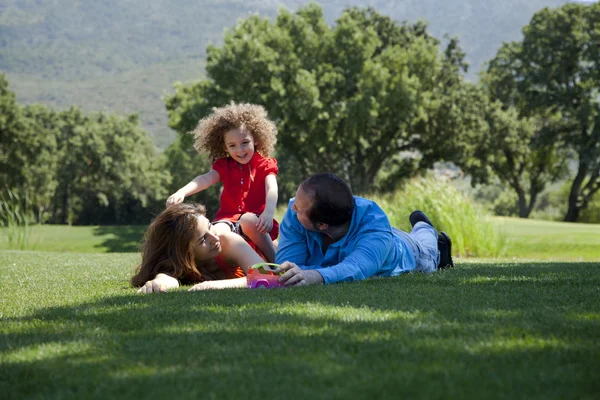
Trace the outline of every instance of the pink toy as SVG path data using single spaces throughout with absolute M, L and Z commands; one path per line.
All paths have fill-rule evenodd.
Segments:
M 280 275 L 279 275 L 274 272 L 279 265 L 271 263 L 258 263 L 250 267 L 247 277 L 247 287 L 252 289 L 259 288 L 269 288 L 282 287 L 285 286 L 278 281 Z

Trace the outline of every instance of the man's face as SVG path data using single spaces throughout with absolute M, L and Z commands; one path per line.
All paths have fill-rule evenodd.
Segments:
M 297 190 L 294 203 L 292 206 L 292 210 L 296 211 L 297 215 L 299 221 L 305 229 L 312 231 L 320 231 L 317 226 L 309 217 L 309 213 L 312 207 L 313 202 L 310 196 L 302 190 L 301 186 Z

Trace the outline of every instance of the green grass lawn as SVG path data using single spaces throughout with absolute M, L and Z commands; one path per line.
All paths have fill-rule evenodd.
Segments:
M 600 224 L 582 224 L 546 221 L 511 218 L 493 218 L 494 222 L 505 235 L 506 239 L 506 245 L 505 256 L 519 259 L 579 261 L 600 261 Z
M 600 261 L 600 224 L 579 224 L 510 218 L 493 218 L 493 222 L 505 236 L 506 246 L 502 257 L 511 258 L 557 261 Z M 86 226 L 76 227 L 52 225 L 32 226 L 26 249 L 42 251 L 77 252 L 138 252 L 146 226 Z M 0 229 L 0 250 L 9 249 L 5 230 Z
M 600 390 L 600 263 L 515 263 L 476 261 L 460 263 L 456 269 L 429 275 L 417 274 L 330 286 L 267 290 L 231 290 L 189 293 L 184 290 L 153 296 L 138 295 L 126 285 L 138 254 L 93 254 L 19 251 L 1 251 L 0 256 L 0 391 L 4 399 L 43 398 L 278 398 L 444 398 L 531 399 L 595 398 Z
M 44 398 L 252 398 L 449 398 L 530 399 L 596 398 L 600 390 L 600 226 L 511 219 L 495 219 L 506 233 L 507 259 L 457 259 L 457 269 L 429 275 L 416 274 L 329 286 L 265 290 L 231 290 L 189 293 L 182 289 L 162 295 L 142 296 L 128 286 L 128 279 L 140 257 L 137 249 L 145 227 L 36 227 L 28 245 L 36 250 L 6 250 L 6 241 L 0 242 L 0 391 L 3 399 Z M 582 259 L 596 262 L 557 261 Z M 537 258 L 555 261 L 528 261 Z
M 97 252 L 135 252 L 139 251 L 146 226 L 76 226 L 54 225 L 35 225 L 30 227 L 30 231 L 25 248 L 29 250 L 65 252 L 80 252 L 84 253 Z M 0 229 L 0 250 L 10 249 L 8 239 L 8 228 Z

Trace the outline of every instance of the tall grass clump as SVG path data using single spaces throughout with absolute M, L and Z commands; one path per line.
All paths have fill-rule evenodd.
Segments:
M 33 214 L 27 195 L 20 196 L 16 190 L 6 189 L 0 192 L 0 227 L 6 236 L 8 243 L 8 248 L 13 249 L 23 250 L 30 247 L 30 240 L 32 229 L 30 222 Z
M 453 254 L 463 257 L 496 257 L 502 254 L 505 244 L 505 237 L 489 219 L 483 208 L 473 203 L 471 199 L 462 194 L 452 185 L 446 179 L 429 177 L 411 179 L 408 183 L 391 194 L 368 196 L 377 202 L 386 212 L 393 226 L 409 232 L 411 228 L 408 218 L 412 211 L 419 209 L 426 213 L 438 231 L 446 231 L 452 239 L 453 245 Z

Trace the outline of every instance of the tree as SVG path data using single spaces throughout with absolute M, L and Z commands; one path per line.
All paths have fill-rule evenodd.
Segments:
M 8 82 L 3 74 L 0 74 L 0 169 L 2 188 L 12 187 L 15 183 L 13 178 L 19 174 L 20 164 L 15 162 L 15 153 L 18 149 L 19 138 L 20 132 L 24 129 L 21 110 L 16 101 L 15 94 L 8 89 Z
M 281 163 L 291 162 L 296 166 L 295 179 L 323 170 L 333 171 L 348 180 L 357 192 L 371 191 L 385 166 L 387 176 L 397 176 L 397 172 L 409 173 L 407 165 L 398 155 L 402 151 L 418 151 L 427 152 L 444 145 L 435 140 L 436 132 L 422 128 L 423 124 L 441 104 L 444 91 L 451 92 L 456 85 L 460 85 L 460 71 L 467 69 L 462 60 L 464 56 L 455 40 L 451 40 L 443 54 L 439 54 L 439 41 L 428 34 L 423 23 L 400 25 L 370 9 L 347 9 L 332 28 L 325 23 L 320 6 L 311 4 L 293 14 L 281 10 L 274 23 L 254 15 L 244 20 L 226 34 L 223 48 L 208 48 L 207 79 L 191 86 L 177 85 L 175 94 L 166 100 L 171 126 L 182 135 L 193 129 L 199 119 L 208 113 L 211 107 L 225 105 L 231 101 L 263 104 L 278 126 L 279 131 L 277 156 Z
M 557 116 L 561 122 L 541 133 L 540 142 L 562 144 L 575 155 L 577 165 L 574 179 L 571 185 L 565 221 L 576 221 L 581 212 L 600 189 L 600 54 L 598 50 L 600 46 L 600 3 L 590 4 L 568 4 L 556 9 L 544 9 L 535 14 L 530 23 L 523 28 L 524 40 L 504 45 L 488 68 L 488 74 L 495 76 L 492 91 L 494 97 L 508 106 L 514 106 L 522 117 Z
M 0 173 L 3 190 L 9 189 L 16 190 L 26 198 L 33 210 L 38 222 L 43 222 L 50 205 L 57 183 L 54 175 L 57 160 L 56 151 L 56 134 L 54 130 L 56 115 L 52 110 L 40 105 L 31 105 L 23 108 L 16 102 L 14 94 L 7 89 L 8 84 L 4 77 L 0 75 L 0 124 L 1 128 Z
M 59 160 L 57 174 L 59 184 L 56 192 L 54 208 L 55 222 L 84 224 L 99 223 L 126 223 L 139 222 L 139 216 L 129 215 L 123 211 L 136 209 L 130 202 L 138 202 L 142 208 L 159 199 L 163 202 L 166 194 L 164 189 L 169 182 L 170 176 L 162 170 L 153 145 L 144 130 L 140 128 L 137 114 L 124 117 L 114 115 L 98 114 L 84 115 L 78 108 L 72 108 L 59 114 Z

